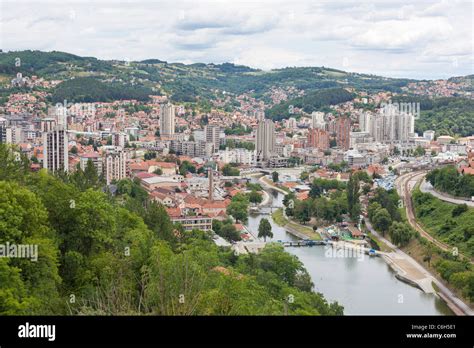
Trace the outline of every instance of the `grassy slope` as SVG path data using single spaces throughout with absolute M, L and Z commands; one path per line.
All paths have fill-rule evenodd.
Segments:
M 414 198 L 414 205 L 418 221 L 420 222 L 426 231 L 441 241 L 458 248 L 462 252 L 470 256 L 474 256 L 474 236 L 466 241 L 464 237 L 464 229 L 474 227 L 474 209 L 470 208 L 459 216 L 452 218 L 452 211 L 457 205 L 444 202 L 429 194 L 425 194 L 426 200 L 422 205 L 418 204 Z M 447 226 L 451 223 L 453 224 L 451 228 L 447 229 Z M 418 191 L 413 195 L 419 195 L 422 193 Z
M 313 231 L 312 227 L 305 226 L 289 220 L 284 217 L 283 214 L 283 210 L 284 209 L 280 208 L 279 209 L 275 211 L 272 215 L 274 222 L 281 226 L 285 227 L 285 226 L 304 234 L 309 238 L 313 240 L 321 240 L 321 236 L 317 233 Z

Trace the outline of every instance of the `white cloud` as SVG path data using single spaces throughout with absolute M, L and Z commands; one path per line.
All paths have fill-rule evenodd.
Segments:
M 305 65 L 326 66 L 360 72 L 376 73 L 388 76 L 401 76 L 423 78 L 435 78 L 472 73 L 472 25 L 473 21 L 472 2 L 465 0 L 431 0 L 420 2 L 405 0 L 382 1 L 374 0 L 361 2 L 354 0 L 323 1 L 301 0 L 297 2 L 261 0 L 222 1 L 154 0 L 130 1 L 100 0 L 82 3 L 65 0 L 28 0 L 12 1 L 6 0 L 1 3 L 1 41 L 3 50 L 39 49 L 44 50 L 59 50 L 106 59 L 133 59 L 157 58 L 169 61 L 217 63 L 229 61 L 266 69 L 280 67 Z
M 353 45 L 359 48 L 381 50 L 418 50 L 429 42 L 435 42 L 447 40 L 451 35 L 453 30 L 448 21 L 444 18 L 426 18 L 414 17 L 407 20 L 394 20 L 382 21 L 371 24 L 369 24 L 367 30 L 358 35 L 354 38 Z

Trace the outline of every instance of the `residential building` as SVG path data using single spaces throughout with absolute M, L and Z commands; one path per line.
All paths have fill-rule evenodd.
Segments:
M 326 123 L 324 117 L 324 113 L 322 112 L 312 112 L 311 117 L 312 115 L 312 128 L 314 129 L 318 128 L 324 130 L 325 130 L 326 126 Z
M 56 125 L 52 131 L 44 132 L 43 135 L 43 167 L 47 169 L 52 172 L 61 171 L 69 171 L 68 146 L 68 136 L 67 131 L 64 125 Z
M 113 180 L 117 181 L 126 178 L 128 175 L 129 170 L 128 167 L 129 166 L 127 153 L 123 150 L 113 150 L 105 154 L 103 168 L 104 175 L 107 185 L 110 185 Z
M 90 160 L 96 169 L 98 175 L 101 175 L 103 171 L 103 160 L 99 154 L 97 153 L 85 153 L 80 156 L 80 167 L 83 171 L 86 169 L 88 161 Z
M 191 231 L 195 229 L 203 231 L 208 231 L 212 230 L 212 218 L 205 216 L 176 216 L 171 215 L 170 218 L 173 223 L 180 223 L 185 231 Z
M 170 149 L 174 151 L 176 154 L 189 156 L 192 157 L 210 157 L 212 154 L 214 149 L 214 145 L 215 144 L 200 140 L 198 141 L 191 141 L 171 140 L 170 145 Z
M 256 136 L 256 140 L 257 162 L 264 162 L 268 161 L 275 151 L 275 126 L 272 120 L 268 119 L 259 122 L 257 129 Z
M 175 132 L 175 106 L 170 103 L 160 104 L 160 136 L 163 138 L 167 138 L 172 136 Z
M 430 141 L 433 141 L 435 137 L 435 131 L 431 130 L 428 130 L 423 132 L 423 138 L 424 138 Z
M 345 117 L 340 117 L 336 119 L 335 123 L 336 143 L 338 147 L 344 150 L 348 150 L 350 147 L 350 138 L 351 122 L 349 118 Z
M 219 150 L 220 142 L 220 126 L 216 125 L 206 125 L 204 128 L 205 141 L 208 143 L 212 143 L 214 147 L 213 153 Z
M 329 132 L 320 128 L 313 128 L 309 130 L 308 134 L 307 145 L 308 147 L 317 148 L 323 150 L 323 151 L 329 149 L 330 145 L 329 140 Z
M 255 151 L 239 148 L 231 149 L 227 149 L 223 151 L 219 151 L 219 161 L 226 163 L 235 163 L 247 165 L 255 165 Z

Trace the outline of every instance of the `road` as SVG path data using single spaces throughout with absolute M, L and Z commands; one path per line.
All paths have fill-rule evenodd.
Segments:
M 441 200 L 451 203 L 460 205 L 461 204 L 465 204 L 469 206 L 474 208 L 474 201 L 473 201 L 466 199 L 455 198 L 437 191 L 436 191 L 430 183 L 424 180 L 423 180 L 420 186 L 420 190 L 425 193 L 429 193 Z
M 454 249 L 452 247 L 438 240 L 431 235 L 427 232 L 417 223 L 414 212 L 412 201 L 412 197 L 411 192 L 414 187 L 419 180 L 426 175 L 426 171 L 417 171 L 419 172 L 414 172 L 403 175 L 396 179 L 395 183 L 398 192 L 401 198 L 406 209 L 406 213 L 409 224 L 425 238 L 437 246 L 441 249 L 450 252 Z
M 406 213 L 409 224 L 425 238 L 434 244 L 441 249 L 448 252 L 453 252 L 453 247 L 445 243 L 440 241 L 427 232 L 420 226 L 416 220 L 413 205 L 411 192 L 415 186 L 419 181 L 423 179 L 427 172 L 428 171 L 417 171 L 400 176 L 395 182 L 397 190 L 401 198 L 406 209 Z M 473 260 L 469 257 L 458 252 L 461 258 L 464 258 L 468 260 L 473 264 Z

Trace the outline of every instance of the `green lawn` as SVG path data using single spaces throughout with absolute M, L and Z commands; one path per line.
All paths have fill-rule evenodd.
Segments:
M 285 226 L 288 222 L 288 221 L 283 215 L 283 208 L 280 208 L 273 212 L 272 217 L 275 223 L 281 226 Z
M 309 239 L 316 240 L 320 240 L 322 239 L 319 233 L 315 232 L 311 227 L 305 226 L 302 225 L 291 221 L 287 225 L 287 227 L 289 227 L 297 231 L 306 235 Z
M 314 230 L 310 227 L 299 224 L 293 221 L 290 221 L 283 216 L 283 208 L 279 208 L 279 209 L 275 211 L 272 215 L 272 217 L 275 223 L 281 226 L 289 228 L 306 235 L 309 239 L 316 240 L 321 240 L 321 237 L 319 233 L 312 231 Z

